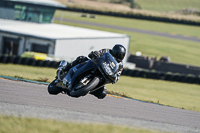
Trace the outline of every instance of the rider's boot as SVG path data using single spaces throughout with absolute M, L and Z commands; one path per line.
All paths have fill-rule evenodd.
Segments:
M 104 85 L 103 87 L 102 87 L 99 89 L 95 91 L 90 93 L 91 94 L 98 98 L 99 99 L 104 99 L 105 98 L 107 94 L 107 91 Z

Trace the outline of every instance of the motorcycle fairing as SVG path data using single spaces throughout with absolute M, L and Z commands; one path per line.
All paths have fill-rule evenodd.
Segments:
M 72 75 L 71 81 L 70 88 L 72 88 L 72 86 L 76 78 L 87 71 L 91 70 L 92 69 L 98 69 L 98 66 L 90 60 L 89 61 L 79 64 L 70 69 L 69 73 L 70 75 L 71 77 Z M 75 73 L 72 72 L 75 70 Z M 65 78 L 68 76 L 69 76 L 67 73 L 67 76 Z
M 63 78 L 68 80 L 66 81 L 70 81 L 70 87 L 72 90 L 72 86 L 77 77 L 84 73 L 88 71 L 91 71 L 95 69 L 98 69 L 104 77 L 105 79 L 109 79 L 112 82 L 114 82 L 116 78 L 117 75 L 116 74 L 118 70 L 119 66 L 117 62 L 112 56 L 110 53 L 104 53 L 103 56 L 93 60 L 89 60 L 83 63 L 77 65 L 70 69 L 68 73 L 65 77 L 66 78 Z M 105 66 L 109 67 L 112 74 L 108 74 L 107 72 L 108 75 L 104 74 L 105 72 L 106 74 Z M 67 79 L 67 78 L 71 77 L 70 78 L 70 80 Z

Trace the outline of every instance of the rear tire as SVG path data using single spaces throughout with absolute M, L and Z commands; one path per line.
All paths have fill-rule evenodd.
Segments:
M 87 93 L 93 89 L 99 84 L 100 80 L 100 78 L 98 77 L 94 77 L 88 84 L 79 90 L 75 91 L 74 92 L 75 88 L 76 87 L 72 88 L 72 90 L 70 92 L 70 96 L 74 97 L 78 97 L 86 95 Z
M 48 86 L 48 90 L 49 94 L 54 95 L 56 95 L 62 91 L 62 88 L 57 87 L 55 82 L 56 80 L 55 78 L 55 80 L 51 82 Z

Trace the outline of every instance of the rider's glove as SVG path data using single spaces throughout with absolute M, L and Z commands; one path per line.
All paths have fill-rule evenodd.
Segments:
M 118 81 L 119 77 L 118 75 L 115 80 L 112 84 L 114 84 Z
M 100 53 L 99 51 L 92 51 L 88 56 L 89 58 L 94 59 L 99 58 L 101 54 Z

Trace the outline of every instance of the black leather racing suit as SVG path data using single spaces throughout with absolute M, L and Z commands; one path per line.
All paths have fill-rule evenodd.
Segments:
M 63 71 L 69 71 L 69 69 L 77 65 L 78 64 L 82 63 L 90 59 L 87 58 L 87 57 L 83 56 L 79 56 L 78 58 L 71 63 L 67 65 L 67 66 L 63 68 Z M 104 85 L 103 87 L 102 87 L 99 89 L 95 91 L 90 93 L 91 94 L 95 96 L 100 99 L 101 99 L 105 98 L 107 94 L 107 91 Z M 95 59 L 104 55 L 102 54 L 110 51 L 110 49 L 102 49 L 98 51 L 91 51 L 93 52 L 89 53 L 88 57 L 90 58 L 91 59 Z M 116 83 L 118 80 L 120 75 L 121 75 L 123 68 L 123 63 L 121 62 L 119 62 L 119 69 L 117 74 L 117 78 L 114 83 Z

